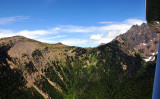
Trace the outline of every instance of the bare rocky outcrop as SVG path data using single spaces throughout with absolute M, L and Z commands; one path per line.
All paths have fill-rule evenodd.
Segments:
M 119 35 L 121 36 L 119 36 L 115 38 L 120 40 L 120 38 L 124 40 L 129 43 L 130 46 L 131 44 L 132 49 L 141 54 L 142 57 L 147 61 L 153 61 L 155 58 L 156 53 L 157 55 L 158 48 L 159 34 L 155 33 L 152 33 L 149 28 L 147 24 L 145 23 L 144 22 L 141 26 L 135 25 L 133 25 L 126 33 Z

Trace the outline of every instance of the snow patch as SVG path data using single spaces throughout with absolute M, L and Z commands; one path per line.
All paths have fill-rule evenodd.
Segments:
M 152 56 L 153 54 L 153 56 L 157 54 L 155 53 L 151 53 Z
M 148 59 L 144 59 L 146 62 L 151 61 L 152 57 L 151 55 Z
M 151 56 L 146 59 L 143 59 L 147 62 L 150 61 L 154 61 L 155 59 L 155 55 L 159 53 L 157 52 L 153 53 L 150 54 L 153 56 Z
M 154 57 L 149 61 L 154 61 L 155 59 L 155 57 Z
M 146 43 L 142 43 L 139 45 L 148 45 Z
M 157 52 L 153 53 L 150 54 L 154 56 L 158 54 L 158 52 Z

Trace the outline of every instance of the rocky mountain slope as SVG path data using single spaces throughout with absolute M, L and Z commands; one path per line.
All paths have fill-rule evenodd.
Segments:
M 146 40 L 146 37 L 138 38 L 140 37 L 135 35 L 149 36 L 153 36 L 152 40 L 158 36 L 154 34 L 149 34 L 147 35 L 141 30 L 146 29 L 145 24 L 141 26 L 134 26 L 125 34 L 121 35 L 108 44 L 104 44 L 96 48 L 83 48 L 63 45 L 62 43 L 53 44 L 49 44 L 43 43 L 20 36 L 13 37 L 0 39 L 0 98 L 5 99 L 16 99 L 14 98 L 23 99 L 35 99 L 39 98 L 41 99 L 45 98 L 54 99 L 106 99 L 143 99 L 141 98 L 149 99 L 151 98 L 152 92 L 154 74 L 155 62 L 150 62 L 146 63 L 141 56 L 146 57 L 145 54 L 139 54 L 138 44 L 139 46 L 142 43 L 150 44 L 150 38 Z M 134 39 L 137 37 L 136 41 Z M 141 34 L 138 32 L 141 31 Z M 137 38 L 139 41 L 138 43 Z
M 147 61 L 153 61 L 155 58 L 156 53 L 157 55 L 158 48 L 159 34 L 155 33 L 151 33 L 151 31 L 149 29 L 148 25 L 145 23 L 144 23 L 140 26 L 136 25 L 132 26 L 130 30 L 129 30 L 124 34 L 120 35 L 119 37 L 123 39 L 127 42 L 130 43 L 130 44 L 134 50 L 141 54 L 143 58 Z

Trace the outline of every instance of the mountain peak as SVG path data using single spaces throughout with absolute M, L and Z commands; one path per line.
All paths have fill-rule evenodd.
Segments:
M 133 49 L 142 55 L 142 58 L 143 56 L 146 60 L 149 56 L 153 56 L 154 58 L 153 53 L 156 53 L 158 48 L 158 44 L 155 44 L 155 42 L 158 42 L 158 35 L 156 33 L 152 33 L 149 28 L 147 24 L 145 23 L 144 23 L 139 26 L 138 25 L 134 25 L 125 33 L 117 37 L 116 40 L 119 38 L 123 39 L 131 45 Z
M 57 45 L 65 45 L 63 43 L 59 42 L 57 43 L 55 44 Z
M 140 56 L 131 49 L 139 50 L 137 46 L 142 45 L 139 47 L 145 47 L 144 53 L 151 50 L 151 48 L 147 47 L 151 43 L 145 43 L 154 39 L 155 34 L 150 33 L 145 26 L 143 27 L 136 25 L 132 27 L 133 30 L 121 35 L 117 37 L 111 42 L 107 44 L 101 44 L 101 46 L 95 48 L 91 48 L 69 47 L 64 45 L 60 42 L 53 44 L 42 43 L 22 36 L 17 36 L 6 38 L 0 40 L 0 83 L 1 81 L 0 87 L 2 91 L 0 91 L 0 99 L 13 98 L 17 98 L 21 92 L 22 96 L 19 97 L 20 99 L 24 97 L 33 98 L 41 98 L 39 99 L 48 98 L 60 99 L 69 98 L 76 98 L 81 98 L 86 99 L 89 97 L 94 97 L 99 99 L 116 96 L 116 97 L 125 98 L 146 97 L 146 94 L 148 94 L 148 88 L 150 91 L 150 95 L 152 94 L 152 90 L 151 86 L 154 84 L 142 83 L 145 82 L 146 81 L 153 82 L 150 80 L 150 76 L 146 75 L 148 68 L 145 63 Z M 140 86 L 140 87 L 133 89 L 132 83 Z M 125 89 L 127 90 L 117 91 L 120 89 Z M 143 93 L 145 95 L 138 94 L 138 92 Z M 132 89 L 129 93 L 127 89 Z M 93 90 L 97 94 L 93 95 Z M 142 82 L 141 84 L 137 83 L 137 81 Z M 131 82 L 131 81 L 132 78 L 136 79 Z M 142 77 L 146 77 L 145 79 L 141 79 Z M 143 91 L 146 87 L 147 91 Z M 127 95 L 123 95 L 123 93 L 127 93 Z M 134 93 L 134 97 L 130 94 Z M 141 68 L 145 66 L 147 68 Z M 114 86 L 113 88 L 108 86 Z M 115 92 L 117 94 L 111 94 Z M 143 84 L 147 85 L 141 86 Z M 143 50 L 140 51 L 143 52 Z

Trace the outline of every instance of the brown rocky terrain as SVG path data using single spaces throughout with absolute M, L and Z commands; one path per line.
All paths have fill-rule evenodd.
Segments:
M 111 42 L 107 44 L 103 44 L 95 48 L 84 48 L 64 45 L 61 43 L 53 44 L 41 43 L 41 42 L 24 37 L 20 36 L 16 36 L 7 38 L 0 39 L 0 99 L 7 99 L 16 98 L 20 99 L 24 98 L 31 99 L 42 99 L 46 98 L 57 99 L 89 99 L 90 97 L 94 97 L 98 99 L 106 99 L 107 96 L 110 99 L 129 99 L 127 98 L 136 99 L 141 99 L 142 97 L 146 97 L 146 99 L 150 99 L 152 92 L 153 81 L 155 62 L 151 62 L 146 63 L 143 59 L 149 59 L 145 61 L 152 61 L 157 53 L 158 41 L 158 35 L 150 32 L 146 24 L 145 23 L 140 26 L 135 25 L 129 30 L 124 34 L 117 37 Z
M 159 34 L 155 33 L 152 33 L 149 28 L 147 24 L 145 23 L 144 22 L 141 26 L 135 25 L 130 28 L 126 33 L 122 34 L 116 38 L 120 38 L 119 37 L 129 43 L 129 44 L 132 48 L 132 50 L 134 50 L 142 55 L 143 58 L 147 61 L 153 61 L 155 58 L 156 53 L 157 55 L 158 48 Z

